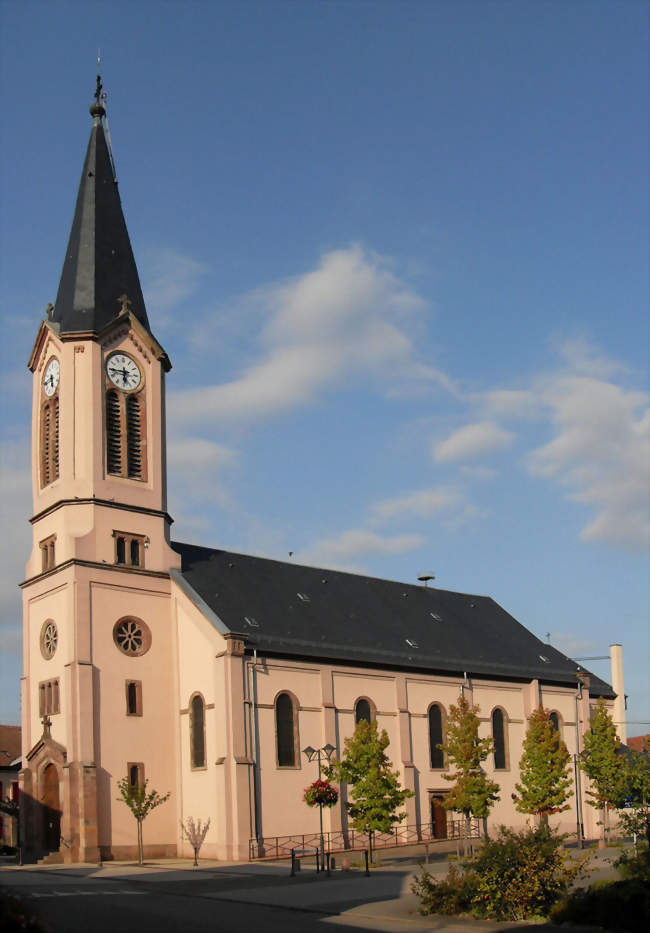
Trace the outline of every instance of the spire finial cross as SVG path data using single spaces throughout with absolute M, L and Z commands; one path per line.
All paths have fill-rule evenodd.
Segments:
M 51 720 L 48 715 L 44 715 L 41 720 L 43 727 L 43 735 L 46 737 L 50 737 L 51 731 L 50 733 L 51 727 Z
M 121 314 L 129 310 L 129 307 L 132 303 L 130 299 L 128 298 L 126 294 L 123 294 L 116 299 L 121 303 Z

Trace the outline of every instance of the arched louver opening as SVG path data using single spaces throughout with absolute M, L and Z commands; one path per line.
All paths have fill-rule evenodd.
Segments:
M 191 705 L 191 718 L 190 722 L 191 734 L 191 760 L 193 768 L 204 768 L 206 759 L 205 752 L 204 702 L 200 695 L 196 695 L 192 698 Z
M 289 694 L 283 693 L 276 698 L 276 726 L 277 748 L 277 762 L 279 767 L 296 767 L 295 717 L 295 712 L 293 700 Z
M 59 477 L 59 400 L 57 396 L 44 403 L 41 410 L 41 486 L 47 486 Z
M 429 710 L 429 733 L 430 755 L 430 764 L 432 769 L 443 769 L 445 765 L 444 756 L 444 751 L 438 747 L 444 741 L 443 730 L 443 719 L 441 707 L 434 703 Z
M 495 708 L 492 714 L 492 733 L 494 744 L 494 765 L 495 769 L 505 769 L 507 766 L 506 733 L 507 728 L 504 714 L 501 709 Z
M 127 442 L 127 474 L 129 478 L 143 479 L 142 443 L 142 419 L 141 402 L 138 396 L 130 395 L 126 400 Z
M 117 475 L 122 475 L 122 436 L 121 423 L 120 400 L 118 394 L 115 390 L 109 389 L 106 394 L 106 430 L 107 452 L 107 473 Z
M 552 726 L 556 732 L 559 731 L 559 718 L 557 712 L 551 712 L 549 716 L 549 720 Z

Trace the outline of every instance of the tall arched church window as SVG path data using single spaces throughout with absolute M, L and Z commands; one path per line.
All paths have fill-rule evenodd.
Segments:
M 106 466 L 108 474 L 139 480 L 146 480 L 146 409 L 143 388 L 143 378 L 138 365 L 131 357 L 119 351 L 108 357 L 106 364 L 107 385 L 105 399 L 106 451 Z
M 549 716 L 549 720 L 555 730 L 555 731 L 559 731 L 560 722 L 559 721 L 559 715 L 555 712 L 551 712 Z
M 276 699 L 275 706 L 276 732 L 277 762 L 279 767 L 296 767 L 298 763 L 296 753 L 298 744 L 297 737 L 296 705 L 291 695 L 287 693 L 280 693 Z
M 363 697 L 358 699 L 355 705 L 355 724 L 357 724 L 361 721 L 364 720 L 370 723 L 375 719 L 375 712 L 374 705 L 366 698 Z
M 203 699 L 199 694 L 195 694 L 192 698 L 190 704 L 190 736 L 191 766 L 195 769 L 205 768 L 206 764 L 205 743 L 205 708 Z
M 443 769 L 445 766 L 445 758 L 444 751 L 437 746 L 444 742 L 444 730 L 443 726 L 444 720 L 442 708 L 439 704 L 432 704 L 429 709 L 428 717 L 429 727 L 430 763 L 432 769 Z
M 499 708 L 494 708 L 492 715 L 492 734 L 494 745 L 494 766 L 496 770 L 508 768 L 507 740 L 507 721 L 503 710 Z

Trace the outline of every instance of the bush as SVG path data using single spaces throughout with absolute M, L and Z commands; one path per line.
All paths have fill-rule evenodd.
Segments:
M 421 900 L 419 912 L 424 915 L 436 914 L 453 915 L 470 911 L 475 891 L 475 880 L 471 872 L 459 870 L 455 865 L 451 865 L 446 878 L 437 882 L 429 872 L 422 868 L 421 873 L 417 875 L 411 885 L 411 889 Z
M 650 849 L 647 847 L 643 847 L 636 850 L 630 850 L 624 851 L 618 859 L 614 863 L 623 879 L 635 879 L 650 882 Z
M 445 880 L 436 881 L 424 869 L 414 882 L 411 890 L 421 898 L 420 912 L 424 914 L 436 913 L 453 914 L 470 910 L 476 916 L 499 920 L 517 920 L 547 916 L 552 905 L 567 893 L 569 886 L 580 873 L 587 858 L 571 863 L 562 850 L 563 838 L 544 825 L 536 829 L 517 832 L 501 827 L 495 839 L 486 841 L 482 849 L 471 859 L 464 860 L 462 871 L 452 865 Z
M 552 905 L 566 894 L 571 883 L 580 873 L 587 858 L 571 864 L 562 850 L 564 838 L 543 825 L 535 829 L 518 832 L 501 827 L 495 840 L 488 840 L 473 860 L 471 867 L 478 881 L 473 904 L 474 915 L 501 920 L 521 920 L 526 918 L 547 916 Z
M 619 930 L 628 933 L 635 933 L 647 930 L 650 925 L 650 883 L 639 879 L 627 880 L 594 885 L 587 890 L 580 889 L 552 909 L 551 918 L 554 923 L 568 923 L 599 926 L 607 930 Z

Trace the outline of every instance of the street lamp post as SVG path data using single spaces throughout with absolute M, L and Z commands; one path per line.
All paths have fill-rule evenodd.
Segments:
M 321 755 L 324 754 L 328 762 L 330 761 L 335 748 L 329 743 L 321 748 L 315 750 L 311 745 L 302 750 L 310 763 L 317 758 L 318 766 L 318 780 L 321 781 Z M 322 802 L 319 802 L 320 838 L 320 852 L 321 870 L 324 870 L 324 845 L 323 822 L 323 817 L 322 812 L 323 806 Z

